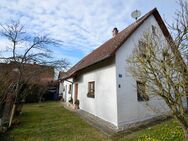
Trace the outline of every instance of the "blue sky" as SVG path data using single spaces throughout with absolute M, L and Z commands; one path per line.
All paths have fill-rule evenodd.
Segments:
M 166 19 L 167 22 L 172 22 L 175 11 L 179 8 L 177 4 L 176 0 L 1 0 L 0 5 L 0 15 L 1 23 L 8 23 L 12 19 L 16 20 L 20 19 L 21 23 L 24 24 L 28 32 L 35 33 L 39 33 L 43 35 L 48 34 L 52 38 L 64 41 L 61 47 L 53 47 L 54 54 L 56 58 L 60 58 L 64 57 L 68 59 L 71 63 L 73 65 L 83 57 L 89 53 L 107 40 L 111 38 L 112 34 L 111 32 L 114 27 L 116 27 L 121 31 L 134 21 L 131 17 L 131 12 L 136 9 L 140 10 L 143 15 L 155 7 L 158 9 L 162 17 Z M 1 49 L 6 48 L 6 41 L 0 38 L 0 45 Z

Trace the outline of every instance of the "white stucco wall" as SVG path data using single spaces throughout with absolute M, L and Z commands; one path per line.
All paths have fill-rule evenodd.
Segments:
M 116 72 L 115 63 L 113 63 L 113 64 L 87 72 L 80 76 L 80 78 L 78 81 L 78 98 L 80 101 L 80 109 L 81 109 L 90 113 L 96 116 L 117 126 L 117 105 L 116 86 L 116 80 L 115 75 L 116 77 Z M 95 98 L 93 98 L 87 97 L 88 89 L 88 82 L 90 82 L 91 81 L 95 81 Z
M 73 80 L 74 79 L 70 78 L 66 80 L 65 79 L 62 85 L 64 85 L 63 97 L 65 101 L 65 102 L 69 102 L 70 98 L 71 98 L 71 94 L 69 92 L 69 85 L 73 84 L 70 82 L 73 82 Z M 74 89 L 73 85 L 72 88 L 72 94 L 73 96 Z
M 123 126 L 128 123 L 132 123 L 144 120 L 163 113 L 168 111 L 168 109 L 164 101 L 160 100 L 159 101 L 159 97 L 151 98 L 150 96 L 150 100 L 146 103 L 150 105 L 151 106 L 147 106 L 145 102 L 138 102 L 137 99 L 137 93 L 136 82 L 128 71 L 128 65 L 126 60 L 132 55 L 133 50 L 137 47 L 138 41 L 142 38 L 144 33 L 148 31 L 152 32 L 152 27 L 150 26 L 154 25 L 161 34 L 163 35 L 161 30 L 158 24 L 153 16 L 150 16 L 131 36 L 122 46 L 116 53 L 116 68 L 117 86 L 121 86 L 122 87 L 117 87 L 117 99 L 118 107 L 117 105 L 118 111 L 118 125 L 119 127 Z M 164 39 L 164 41 L 166 41 L 164 37 L 162 36 L 160 37 Z M 122 78 L 119 77 L 119 74 L 121 74 Z

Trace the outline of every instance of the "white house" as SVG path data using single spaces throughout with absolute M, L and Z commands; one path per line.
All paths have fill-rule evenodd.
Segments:
M 80 109 L 98 117 L 105 121 L 109 122 L 114 125 L 118 129 L 124 129 L 128 125 L 147 120 L 160 115 L 169 111 L 164 102 L 158 97 L 150 97 L 146 99 L 140 96 L 138 89 L 139 83 L 132 78 L 131 74 L 129 74 L 127 60 L 131 55 L 133 51 L 137 46 L 139 41 L 143 36 L 144 32 L 149 32 L 153 33 L 156 29 L 162 36 L 160 37 L 168 44 L 166 38 L 171 37 L 163 21 L 156 8 L 142 17 L 119 33 L 116 27 L 113 31 L 113 37 L 107 41 L 88 55 L 81 60 L 74 66 L 61 78 L 62 82 L 60 85 L 60 93 L 63 93 L 64 102 L 68 102 L 72 96 L 73 104 L 78 98 L 79 102 L 79 107 Z M 150 108 L 146 105 L 146 101 L 151 105 L 152 105 L 161 111 L 156 111 Z

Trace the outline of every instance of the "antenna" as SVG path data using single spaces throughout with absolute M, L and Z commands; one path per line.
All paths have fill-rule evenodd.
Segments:
M 141 12 L 138 10 L 136 10 L 131 13 L 132 18 L 134 18 L 135 20 L 139 19 L 137 18 L 141 16 Z

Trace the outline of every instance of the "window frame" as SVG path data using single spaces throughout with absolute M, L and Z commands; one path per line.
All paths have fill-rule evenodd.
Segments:
M 146 92 L 145 88 L 146 90 L 145 86 L 145 82 L 137 81 L 136 80 L 137 92 L 137 100 L 138 102 L 142 102 L 149 101 L 149 96 L 147 95 L 146 94 L 145 90 Z M 140 87 L 144 87 L 144 89 L 140 90 Z M 140 85 L 140 86 L 139 87 L 139 85 Z
M 90 81 L 88 82 L 88 93 L 87 93 L 87 97 L 90 97 L 90 98 L 95 98 L 95 81 Z M 92 87 L 94 87 L 92 88 Z M 93 85 L 93 86 L 92 86 Z
M 156 36 L 157 36 L 156 31 L 156 26 L 152 25 L 152 34 Z

